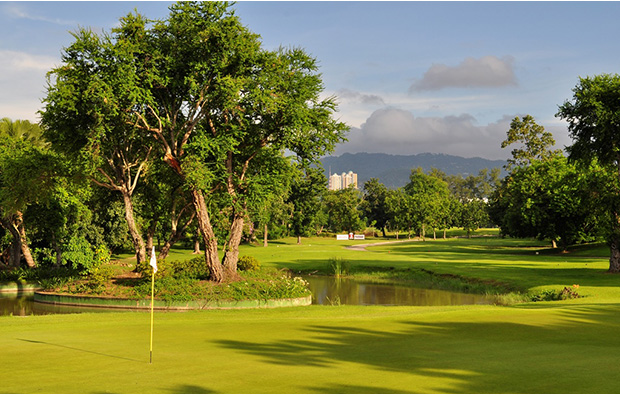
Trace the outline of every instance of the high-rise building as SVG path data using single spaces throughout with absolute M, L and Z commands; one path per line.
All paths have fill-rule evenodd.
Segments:
M 347 188 L 351 185 L 353 185 L 355 189 L 358 189 L 358 181 L 357 174 L 350 171 L 347 173 L 343 173 L 339 175 L 335 173 L 329 177 L 329 181 L 328 190 L 338 190 Z

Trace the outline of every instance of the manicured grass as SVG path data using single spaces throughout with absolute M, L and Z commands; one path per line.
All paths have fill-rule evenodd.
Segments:
M 0 346 L 4 368 L 0 372 L 3 393 L 43 393 L 418 393 L 618 393 L 620 386 L 612 373 L 620 350 L 618 305 L 573 304 L 555 304 L 537 308 L 480 306 L 435 308 L 407 307 L 318 306 L 270 310 L 238 311 L 201 311 L 186 313 L 156 313 L 155 320 L 154 363 L 149 365 L 149 315 L 145 313 L 117 313 L 20 317 L 0 317 Z
M 601 247 L 575 249 L 565 255 L 549 249 L 549 245 L 537 241 L 491 238 L 454 239 L 373 246 L 364 251 L 343 248 L 368 242 L 314 238 L 297 245 L 293 239 L 270 243 L 270 247 L 243 246 L 241 253 L 256 256 L 263 265 L 308 271 L 325 270 L 331 257 L 348 260 L 352 271 L 423 269 L 441 273 L 508 283 L 526 293 L 580 284 L 578 291 L 584 298 L 555 302 L 540 302 L 506 306 L 397 307 L 367 306 L 314 306 L 268 310 L 218 311 L 197 311 L 185 313 L 155 313 L 154 364 L 148 364 L 149 313 L 112 313 L 19 317 L 0 317 L 0 347 L 4 369 L 0 370 L 1 392 L 38 393 L 110 392 L 131 393 L 566 393 L 619 393 L 620 385 L 613 374 L 620 351 L 620 276 L 607 274 L 607 257 L 599 257 Z

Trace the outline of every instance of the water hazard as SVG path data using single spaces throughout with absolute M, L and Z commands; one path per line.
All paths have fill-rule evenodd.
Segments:
M 486 304 L 492 304 L 492 300 L 482 295 L 459 293 L 439 290 L 425 289 L 389 284 L 382 284 L 359 282 L 351 279 L 322 276 L 305 276 L 304 278 L 308 283 L 313 295 L 313 304 L 328 305 L 336 304 L 353 305 L 388 305 L 411 306 L 432 306 Z
M 351 279 L 322 276 L 304 276 L 313 295 L 313 304 L 326 305 L 385 305 L 418 306 L 464 305 L 479 304 L 492 304 L 492 300 L 481 295 L 458 293 L 439 290 L 431 290 L 397 285 L 360 282 Z M 101 312 L 108 311 L 103 309 L 60 306 L 38 303 L 34 303 L 32 292 L 16 292 L 12 293 L 0 293 L 0 315 L 26 316 L 33 315 L 79 313 L 89 311 Z

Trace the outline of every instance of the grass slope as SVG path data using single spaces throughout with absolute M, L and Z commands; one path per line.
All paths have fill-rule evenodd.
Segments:
M 4 393 L 100 393 L 109 392 L 132 393 L 619 393 L 620 385 L 615 378 L 617 357 L 620 353 L 620 288 L 620 277 L 606 274 L 607 261 L 581 250 L 561 255 L 534 241 L 477 238 L 443 240 L 374 246 L 363 252 L 342 247 L 361 242 L 311 239 L 298 246 L 291 240 L 270 244 L 269 248 L 244 246 L 241 254 L 254 254 L 263 264 L 300 270 L 322 270 L 329 258 L 338 257 L 351 261 L 352 270 L 373 270 L 368 268 L 424 268 L 440 272 L 507 282 L 522 290 L 551 289 L 579 283 L 581 299 L 558 302 L 540 302 L 509 306 L 393 307 L 369 306 L 314 306 L 268 310 L 232 311 L 199 311 L 184 313 L 155 313 L 154 364 L 148 364 L 149 313 L 110 313 L 17 317 L 0 317 L 1 387 Z

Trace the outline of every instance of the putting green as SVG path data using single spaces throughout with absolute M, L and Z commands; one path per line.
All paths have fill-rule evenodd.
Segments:
M 0 317 L 0 346 L 3 368 L 0 374 L 3 393 L 14 393 L 344 393 L 618 393 L 620 386 L 615 377 L 620 346 L 620 316 L 617 305 L 565 305 L 559 303 L 542 308 L 478 306 L 434 308 L 418 307 L 320 306 L 253 311 L 200 311 L 184 313 L 155 313 L 154 363 L 149 365 L 149 313 L 119 313 L 16 317 Z

